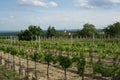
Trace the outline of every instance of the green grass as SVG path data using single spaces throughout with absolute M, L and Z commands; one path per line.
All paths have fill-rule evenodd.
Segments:
M 4 66 L 0 66 L 0 80 L 24 80 L 26 79 L 21 79 L 19 75 L 14 71 L 6 68 Z

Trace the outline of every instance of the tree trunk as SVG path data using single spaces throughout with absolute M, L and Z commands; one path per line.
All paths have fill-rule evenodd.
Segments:
M 11 65 L 10 63 L 11 69 L 13 69 L 13 55 L 9 55 L 11 56 L 11 63 L 10 61 Z
M 9 52 L 8 54 L 8 69 L 9 67 L 10 62 L 9 57 Z
M 21 59 L 19 55 L 19 76 L 21 73 Z
M 113 59 L 113 67 L 115 68 L 116 65 L 118 60 L 118 56 L 115 56 Z M 114 71 L 113 77 L 112 75 L 113 80 L 115 80 L 115 73 Z M 113 70 L 115 71 L 115 69 Z
M 21 73 L 21 61 L 20 54 L 19 55 L 19 77 Z M 19 52 L 20 52 L 20 41 L 18 40 Z
M 65 77 L 65 80 L 67 80 L 66 72 L 66 68 L 64 69 L 65 75 L 64 73 Z
M 83 67 L 82 74 L 82 80 L 84 80 L 84 69 Z
M 37 70 L 36 59 L 35 61 L 35 76 L 36 80 L 37 80 L 37 75 L 36 68 Z
M 92 70 L 91 72 L 92 76 L 92 80 L 94 78 L 93 69 L 93 53 L 90 52 L 89 54 L 91 55 L 89 55 L 90 57 L 91 66 Z
M 49 63 L 47 63 L 47 80 L 49 80 Z
M 2 54 L 3 50 L 1 53 L 1 65 L 2 63 Z
M 15 56 L 13 54 L 13 69 L 15 72 Z
M 26 71 L 28 77 L 28 71 L 29 65 L 28 54 L 27 56 L 27 70 Z

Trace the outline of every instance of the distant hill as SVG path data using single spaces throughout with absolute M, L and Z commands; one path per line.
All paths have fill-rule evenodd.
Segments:
M 0 31 L 0 36 L 15 36 L 19 33 L 17 31 Z
M 18 31 L 0 31 L 0 36 L 16 36 L 18 33 Z M 69 32 L 73 32 L 77 30 L 72 29 L 74 30 L 66 30 Z M 64 30 L 56 30 L 59 32 L 64 32 Z M 44 30 L 45 33 L 47 30 Z
M 19 31 L 0 31 L 0 36 L 16 36 L 17 35 Z M 65 31 L 70 32 L 74 32 L 80 29 L 69 29 Z M 102 29 L 98 29 L 99 33 L 100 32 L 104 31 Z M 64 30 L 56 30 L 59 32 L 64 32 Z M 47 30 L 44 30 L 45 33 Z

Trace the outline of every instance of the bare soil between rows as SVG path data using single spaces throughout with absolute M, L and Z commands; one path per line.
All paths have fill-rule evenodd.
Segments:
M 56 67 L 51 64 L 49 70 L 49 80 L 64 80 L 64 72 L 62 68 L 60 67 Z M 37 62 L 37 80 L 47 80 L 47 65 L 44 63 Z M 73 68 L 69 68 L 67 71 L 67 80 L 82 80 L 80 76 L 79 78 L 79 74 L 78 76 L 77 71 L 74 67 L 74 70 Z M 110 80 L 110 79 L 103 78 L 99 76 L 94 78 L 94 79 L 92 77 L 88 72 L 85 72 L 85 79 L 83 80 Z M 35 76 L 34 73 L 34 61 L 29 60 L 29 77 L 31 78 Z M 26 75 L 26 71 L 25 71 L 27 67 L 27 60 L 22 58 L 21 59 L 22 73 L 23 77 L 24 76 Z M 16 63 L 15 68 L 16 72 L 20 73 L 19 72 L 19 57 L 15 56 L 15 65 Z M 3 52 L 0 52 L 0 57 L 2 53 L 2 57 L 4 59 L 2 60 L 6 60 L 8 59 L 8 55 L 11 61 L 11 55 L 9 54 L 3 54 Z M 2 65 L 5 65 L 4 61 L 2 63 Z

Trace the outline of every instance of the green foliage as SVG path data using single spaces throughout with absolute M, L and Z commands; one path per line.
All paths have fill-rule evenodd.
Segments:
M 44 59 L 46 63 L 47 61 L 47 79 L 49 79 L 49 66 L 51 61 L 52 63 L 53 59 L 53 54 L 48 51 L 49 52 L 44 54 Z
M 32 54 L 30 56 L 33 61 L 36 61 L 41 60 L 42 56 L 43 56 L 41 52 L 35 51 L 37 52 L 35 52 Z
M 36 38 L 36 36 L 44 36 L 44 32 L 43 31 L 39 26 L 34 26 L 32 25 L 28 27 L 29 28 L 25 30 L 18 33 L 19 40 L 27 40 L 27 41 L 31 40 L 35 40 Z
M 101 72 L 102 76 L 107 77 L 111 77 L 113 74 L 113 69 L 111 67 L 105 66 L 103 68 L 102 66 L 102 71 Z
M 108 25 L 104 30 L 105 34 L 110 36 L 113 37 L 120 37 L 120 22 L 117 22 L 111 25 Z
M 39 58 L 38 56 L 42 54 L 42 57 L 49 66 L 52 61 L 54 65 L 56 63 L 59 61 L 60 67 L 61 65 L 64 70 L 64 71 L 68 69 L 66 68 L 69 68 L 72 62 L 71 60 L 68 60 L 72 57 L 73 57 L 73 62 L 75 62 L 75 66 L 78 70 L 78 74 L 81 76 L 85 75 L 84 74 L 84 69 L 88 70 L 89 73 L 92 70 L 89 70 L 88 66 L 91 66 L 93 70 L 94 74 L 99 73 L 103 76 L 106 77 L 111 77 L 114 75 L 116 76 L 120 71 L 120 42 L 118 38 L 117 40 L 111 39 L 108 42 L 108 39 L 95 39 L 94 41 L 94 45 L 92 44 L 93 40 L 91 39 L 73 39 L 73 42 L 71 46 L 70 45 L 70 39 L 63 38 L 59 39 L 55 38 L 57 39 L 53 41 L 50 39 L 41 39 L 41 44 L 40 42 L 41 47 L 41 51 L 40 52 L 35 48 L 36 44 L 36 42 L 34 41 L 20 41 L 19 43 L 20 45 L 18 46 L 17 42 L 14 46 L 14 48 L 20 50 L 18 54 L 19 55 L 23 57 L 28 55 L 32 60 L 37 61 L 39 60 Z M 9 53 L 12 50 L 11 47 L 10 48 L 8 44 L 11 42 L 8 40 L 0 40 L 0 48 L 1 52 L 2 50 Z M 90 63 L 89 65 L 88 63 L 87 66 L 86 63 L 89 62 L 90 56 L 92 57 L 92 67 Z M 69 59 L 64 58 L 62 57 L 66 57 L 68 52 L 70 53 Z M 101 60 L 101 62 L 98 61 L 96 64 L 96 60 Z M 57 59 L 57 55 L 60 55 L 62 56 L 58 56 L 58 58 Z M 13 50 L 13 53 L 17 52 Z M 36 51 L 34 54 L 33 51 L 36 50 Z M 30 58 L 25 57 L 28 59 Z M 47 52 L 46 53 L 46 54 L 43 53 Z M 52 57 L 52 58 L 50 57 L 51 55 Z M 46 51 L 49 50 L 51 51 Z M 5 55 L 0 55 L 3 56 Z M 87 59 L 86 61 L 84 60 Z M 54 55 L 55 53 L 55 57 Z M 86 65 L 86 67 L 84 66 Z M 41 52 L 42 50 L 42 53 Z M 90 52 L 90 55 L 89 54 Z
M 49 38 L 57 36 L 57 32 L 55 28 L 50 26 L 49 26 L 46 34 L 47 38 Z
M 58 60 L 60 65 L 60 67 L 61 65 L 64 70 L 65 80 L 67 80 L 66 73 L 67 68 L 68 68 L 72 65 L 72 61 L 69 57 L 65 56 L 59 55 Z
M 0 80 L 26 80 L 21 78 L 20 77 L 15 71 L 10 70 L 6 68 L 4 67 L 6 66 L 0 66 Z
M 53 57 L 52 61 L 54 65 L 58 62 L 58 57 L 54 56 Z
M 51 61 L 52 63 L 53 59 L 53 54 L 51 53 L 45 53 L 44 56 L 44 60 L 48 63 L 46 64 L 50 64 Z
M 18 53 L 19 56 L 24 57 L 26 54 L 27 53 L 26 50 L 22 49 L 20 49 Z
M 66 56 L 61 56 L 61 55 L 57 58 L 60 58 L 58 60 L 60 65 L 64 68 L 69 68 L 71 66 L 72 62 L 70 58 Z
M 24 30 L 26 31 L 22 31 L 18 34 L 19 40 L 29 40 L 27 41 L 31 40 L 31 37 L 32 33 L 28 30 Z
M 102 73 L 103 62 L 101 61 L 99 61 L 95 63 L 94 62 L 93 69 L 94 74 L 98 73 Z
M 44 32 L 43 31 L 39 26 L 35 26 L 31 25 L 32 26 L 29 26 L 28 30 L 32 33 L 32 37 L 34 41 L 36 38 L 36 36 L 44 36 Z
M 5 50 L 6 53 L 8 53 L 12 50 L 11 49 L 10 47 L 6 47 Z
M 85 57 L 83 54 L 79 54 L 74 56 L 73 57 L 72 61 L 75 62 L 76 62 L 77 67 L 78 71 L 78 73 L 80 76 L 84 76 L 85 64 L 86 64 Z
M 0 46 L 0 50 L 6 52 L 6 47 L 4 46 Z
M 16 49 L 12 47 L 11 48 L 10 54 L 12 55 L 16 55 L 18 53 L 17 49 Z
M 92 33 L 97 34 L 97 31 L 94 25 L 93 24 L 89 24 L 87 23 L 83 25 L 83 29 L 81 31 L 81 35 L 84 37 L 92 37 L 93 35 L 94 34 Z
M 75 36 L 79 38 L 81 37 L 81 30 L 78 30 L 74 32 L 73 36 L 75 37 Z
M 103 74 L 101 75 L 105 77 L 110 77 L 114 75 L 115 67 L 107 65 L 106 63 L 102 61 L 97 61 L 99 62 L 94 63 L 93 68 L 94 74 L 99 73 Z

